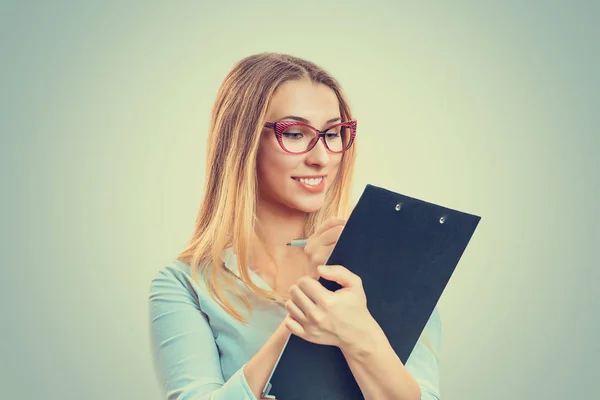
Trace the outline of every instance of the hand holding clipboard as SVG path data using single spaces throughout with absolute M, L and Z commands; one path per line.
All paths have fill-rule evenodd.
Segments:
M 396 353 L 403 363 L 407 361 L 421 333 L 460 259 L 481 218 L 475 215 L 465 213 L 404 195 L 368 184 L 348 220 L 326 264 L 341 265 L 361 277 L 369 311 L 385 333 Z M 344 400 L 363 399 L 362 394 L 338 347 L 332 346 L 321 346 L 291 335 L 272 374 L 265 393 L 271 392 L 275 397 L 287 400 L 315 399 Z M 333 292 L 342 287 L 337 283 L 320 278 L 322 285 Z

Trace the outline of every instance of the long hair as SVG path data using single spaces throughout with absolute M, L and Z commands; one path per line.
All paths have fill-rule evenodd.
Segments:
M 226 76 L 219 89 L 212 109 L 207 147 L 206 176 L 203 199 L 196 220 L 195 231 L 186 248 L 176 259 L 191 266 L 193 279 L 198 283 L 197 270 L 201 274 L 211 297 L 229 314 L 242 323 L 248 322 L 224 291 L 228 291 L 251 312 L 251 306 L 247 297 L 237 288 L 235 276 L 224 266 L 222 257 L 224 249 L 230 246 L 238 261 L 239 278 L 247 289 L 264 300 L 282 304 L 282 300 L 275 292 L 262 289 L 254 284 L 249 274 L 250 243 L 259 240 L 256 230 L 257 182 L 256 165 L 259 142 L 268 109 L 275 91 L 286 81 L 305 79 L 328 86 L 338 98 L 341 121 L 352 120 L 351 111 L 347 100 L 339 84 L 328 72 L 311 62 L 291 55 L 276 53 L 261 53 L 249 56 L 236 63 Z M 349 217 L 350 210 L 349 200 L 358 139 L 343 155 L 336 178 L 326 192 L 324 204 L 320 209 L 307 215 L 304 228 L 304 236 L 310 236 L 319 225 L 331 216 Z
M 246 296 L 236 289 L 235 278 L 223 265 L 222 255 L 225 248 L 231 247 L 238 260 L 240 279 L 251 292 L 268 301 L 283 302 L 275 292 L 262 289 L 253 283 L 249 275 L 250 242 L 259 240 L 256 230 L 257 181 L 256 168 L 257 151 L 268 108 L 274 93 L 286 81 L 305 79 L 328 86 L 337 96 L 342 121 L 353 119 L 348 103 L 337 81 L 324 70 L 313 63 L 290 55 L 274 53 L 262 53 L 249 56 L 236 63 L 222 83 L 212 110 L 208 139 L 204 196 L 196 221 L 195 231 L 186 248 L 176 259 L 192 266 L 192 278 L 197 282 L 196 270 L 201 273 L 211 296 L 228 313 L 243 323 L 248 323 L 225 293 L 227 289 L 251 311 L 251 306 Z M 305 221 L 304 234 L 309 237 L 317 226 L 330 216 L 348 217 L 352 174 L 356 155 L 356 139 L 353 146 L 343 154 L 337 176 L 327 191 L 324 204 L 318 211 L 308 214 Z

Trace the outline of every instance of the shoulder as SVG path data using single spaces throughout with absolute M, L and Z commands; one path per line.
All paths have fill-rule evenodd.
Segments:
M 173 260 L 158 270 L 152 278 L 150 284 L 150 301 L 159 297 L 175 297 L 184 294 L 191 298 L 198 299 L 199 294 L 205 291 L 201 273 L 195 273 L 196 281 L 192 275 L 192 271 L 190 266 L 177 260 Z
M 440 314 L 439 305 L 436 305 L 433 310 L 428 320 L 424 329 L 427 336 L 432 343 L 434 347 L 439 349 L 441 345 L 442 327 L 441 312 Z
M 165 265 L 156 272 L 151 281 L 151 285 L 155 285 L 161 282 L 172 281 L 186 281 L 192 278 L 191 267 L 188 265 L 177 260 L 172 260 L 170 263 Z
M 429 318 L 428 322 L 428 326 L 429 325 L 437 329 L 441 330 L 442 323 L 441 319 L 441 315 L 438 304 L 437 306 L 436 304 L 432 313 Z
M 441 314 L 438 305 L 436 305 L 433 310 L 426 324 L 426 329 L 430 330 L 432 333 L 435 332 L 441 332 L 442 326 Z

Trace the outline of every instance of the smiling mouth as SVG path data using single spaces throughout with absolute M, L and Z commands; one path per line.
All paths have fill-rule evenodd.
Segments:
M 312 186 L 316 186 L 320 184 L 324 179 L 324 176 L 320 176 L 322 177 L 314 178 L 304 178 L 292 177 L 292 179 L 299 181 L 307 185 Z

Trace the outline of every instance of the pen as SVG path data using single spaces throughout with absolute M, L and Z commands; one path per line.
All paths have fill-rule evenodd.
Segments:
M 307 240 L 306 238 L 302 238 L 300 239 L 295 239 L 290 242 L 286 243 L 287 246 L 298 247 L 302 247 L 306 246 L 307 242 Z

